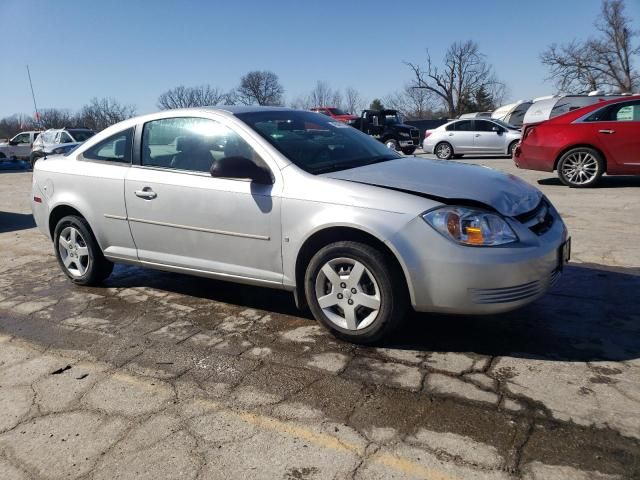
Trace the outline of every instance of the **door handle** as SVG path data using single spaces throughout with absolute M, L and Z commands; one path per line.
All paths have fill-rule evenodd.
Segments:
M 480 134 L 475 134 L 475 137 L 480 137 Z
M 599 130 L 599 133 L 606 134 L 614 134 L 615 132 L 615 130 L 601 129 L 603 130 Z
M 453 136 L 454 134 L 453 133 L 449 133 L 448 136 Z
M 145 187 L 141 190 L 137 190 L 134 192 L 137 197 L 149 200 L 153 199 L 157 197 L 157 194 L 149 187 Z

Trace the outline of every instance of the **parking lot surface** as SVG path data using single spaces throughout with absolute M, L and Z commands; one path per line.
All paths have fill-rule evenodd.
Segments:
M 403 330 L 377 347 L 360 347 L 334 340 L 304 312 L 298 312 L 289 293 L 119 265 L 103 287 L 77 288 L 59 271 L 50 242 L 36 230 L 29 210 L 30 172 L 0 171 L 0 479 L 250 478 L 255 479 L 413 478 L 432 479 L 616 479 L 640 477 L 640 178 L 605 178 L 600 189 L 568 190 L 551 174 L 516 170 L 510 159 L 462 159 L 516 174 L 543 190 L 564 217 L 573 240 L 572 260 L 558 285 L 542 299 L 516 312 L 486 317 L 413 314 Z

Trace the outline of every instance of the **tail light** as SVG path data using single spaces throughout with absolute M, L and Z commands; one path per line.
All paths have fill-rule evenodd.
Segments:
M 424 137 L 425 139 L 429 137 L 432 133 L 430 130 L 426 130 L 428 131 L 425 131 Z
M 535 128 L 536 127 L 531 126 L 527 126 L 524 131 L 521 142 L 522 142 L 527 139 L 527 137 L 531 135 L 534 132 Z

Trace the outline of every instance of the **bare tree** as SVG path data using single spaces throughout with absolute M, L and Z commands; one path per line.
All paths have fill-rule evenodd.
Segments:
M 433 93 L 425 89 L 414 88 L 409 84 L 402 90 L 389 95 L 383 99 L 384 104 L 388 107 L 399 111 L 403 117 L 410 120 L 427 119 L 433 118 Z
M 308 110 L 315 106 L 314 102 L 308 94 L 304 95 L 301 95 L 293 99 L 290 103 L 290 107 L 296 109 Z
M 568 93 L 584 93 L 601 88 L 608 88 L 621 92 L 631 92 L 640 85 L 640 74 L 634 69 L 633 62 L 636 56 L 640 55 L 640 45 L 634 47 L 633 38 L 639 34 L 632 29 L 630 18 L 625 16 L 624 0 L 603 0 L 601 14 L 594 26 L 600 34 L 598 38 L 591 38 L 584 41 L 575 41 L 562 45 L 553 44 L 541 54 L 541 62 L 549 68 L 550 75 L 549 79 L 553 80 L 559 90 Z
M 279 82 L 278 76 L 274 73 L 270 71 L 251 71 L 242 77 L 240 85 L 236 92 L 238 101 L 246 105 L 256 104 L 261 105 L 281 105 L 284 92 L 284 88 Z
M 309 95 L 309 97 L 314 106 L 322 107 L 327 106 L 332 106 L 340 108 L 342 105 L 342 95 L 339 90 L 334 90 L 329 86 L 328 82 L 322 81 L 317 81 L 315 87 Z
M 78 121 L 81 125 L 96 131 L 100 131 L 109 126 L 134 116 L 136 113 L 135 107 L 131 105 L 125 105 L 118 103 L 114 98 L 102 98 L 104 99 L 93 98 L 90 103 L 82 107 L 78 115 Z
M 345 91 L 345 107 L 348 112 L 355 115 L 359 114 L 361 110 L 365 109 L 367 102 L 366 100 L 362 98 L 358 91 L 352 87 L 347 87 Z
M 158 99 L 158 108 L 163 110 L 181 108 L 198 107 L 212 105 L 217 105 L 225 103 L 229 103 L 229 94 L 223 92 L 216 87 L 212 87 L 209 85 L 200 85 L 202 86 L 190 87 L 178 86 L 161 94 Z
M 492 66 L 486 62 L 485 57 L 479 50 L 479 45 L 472 40 L 452 43 L 446 53 L 441 67 L 435 65 L 428 51 L 426 69 L 417 64 L 408 63 L 415 76 L 411 86 L 420 89 L 424 89 L 430 92 L 442 103 L 450 117 L 455 117 L 464 112 L 465 108 L 464 99 L 474 96 L 478 90 L 482 88 L 489 93 L 499 90 L 502 83 L 497 79 Z
M 18 133 L 24 130 L 36 129 L 39 128 L 38 126 L 30 116 L 22 114 L 16 114 L 0 119 L 0 139 L 7 139 L 12 137 Z
M 50 108 L 52 109 L 44 109 L 39 112 L 39 119 L 38 123 L 40 127 L 46 129 L 72 127 L 77 125 L 78 120 L 76 116 L 66 109 Z

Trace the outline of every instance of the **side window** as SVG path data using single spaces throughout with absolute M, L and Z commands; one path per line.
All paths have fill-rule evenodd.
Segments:
M 29 144 L 30 142 L 30 134 L 28 133 L 24 133 L 18 135 L 14 137 L 14 141 L 18 144 Z
M 498 126 L 497 125 L 491 122 L 480 120 L 475 120 L 474 122 L 475 124 L 474 131 L 489 132 L 493 131 L 493 128 Z
M 640 121 L 640 101 L 632 101 L 630 102 L 625 102 L 612 105 L 602 108 L 593 113 L 583 121 L 588 122 L 618 121 L 622 122 L 627 121 Z
M 263 161 L 242 137 L 218 121 L 209 119 L 186 117 L 156 120 L 148 122 L 144 125 L 142 137 L 142 165 L 147 166 L 163 167 L 196 172 L 209 172 L 214 163 L 224 158 L 231 157 L 242 157 L 247 158 L 257 164 L 264 165 Z
M 69 135 L 69 134 L 63 131 L 64 132 L 60 132 L 59 143 L 69 143 L 73 142 L 72 138 Z
M 85 159 L 120 163 L 127 164 L 131 163 L 131 156 L 133 133 L 133 129 L 129 129 L 113 135 L 85 151 L 82 155 Z
M 472 122 L 471 120 L 462 120 L 464 121 L 457 122 L 455 125 L 455 130 L 458 131 L 473 131 L 473 127 Z
M 615 105 L 612 112 L 612 121 L 626 122 L 627 121 L 640 121 L 640 101 L 631 102 Z

